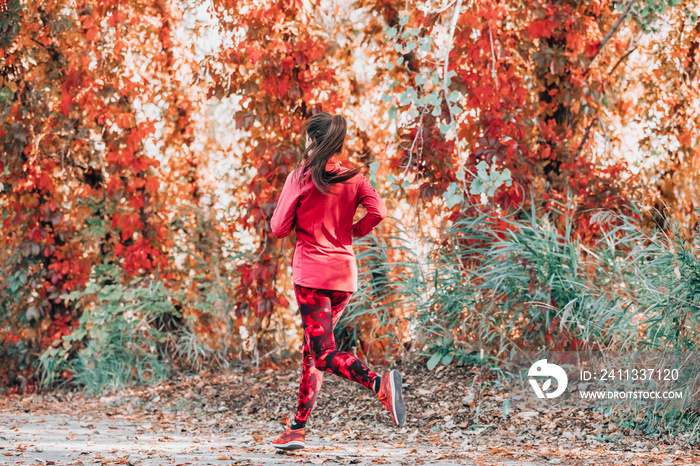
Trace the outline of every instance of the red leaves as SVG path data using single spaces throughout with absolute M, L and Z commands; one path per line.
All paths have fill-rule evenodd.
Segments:
M 116 191 L 123 189 L 123 184 L 121 179 L 117 176 L 112 176 L 109 180 L 106 187 L 108 195 L 111 197 L 114 196 Z
M 38 227 L 34 226 L 27 229 L 27 238 L 35 243 L 40 243 L 42 239 L 43 235 L 41 229 Z
M 551 38 L 553 28 L 557 25 L 548 19 L 543 19 L 531 22 L 526 28 L 526 32 L 530 38 L 535 39 L 542 37 L 547 38 Z
M 598 42 L 590 42 L 586 43 L 584 50 L 584 54 L 590 58 L 594 57 L 598 51 L 600 47 L 600 41 L 596 41 Z
M 72 98 L 69 92 L 68 92 L 64 90 L 62 97 L 60 108 L 64 116 L 68 117 L 70 106 L 72 102 Z
M 138 211 L 139 210 L 143 208 L 144 208 L 145 204 L 144 197 L 141 195 L 136 194 L 136 195 L 131 196 L 128 201 L 128 203 L 133 209 Z
M 124 261 L 124 267 L 130 276 L 138 274 L 142 272 L 151 270 L 155 267 L 165 267 L 168 262 L 168 258 L 158 248 L 151 244 L 144 238 L 140 238 L 127 247 L 121 243 L 114 244 L 114 252 L 117 257 L 123 257 Z
M 55 290 L 59 290 L 55 297 L 61 294 L 72 289 L 76 285 L 83 285 L 87 278 L 89 264 L 82 260 L 82 258 L 75 257 L 72 251 L 64 246 L 61 250 L 60 248 L 53 257 L 53 262 L 48 266 L 50 283 L 53 287 L 47 287 L 47 291 Z
M 139 219 L 139 214 L 136 212 L 124 212 L 122 213 L 115 213 L 112 218 L 112 227 L 116 230 L 121 230 L 121 240 L 125 241 L 133 236 L 135 230 L 143 228 L 143 224 Z
M 81 74 L 74 70 L 67 74 L 62 84 L 62 92 L 60 108 L 61 112 L 65 117 L 69 116 L 70 107 L 76 94 L 82 83 L 82 78 Z
M 159 254 L 145 239 L 141 238 L 132 245 L 128 246 L 124 255 L 125 261 L 125 267 L 128 272 L 132 274 L 137 273 L 140 269 L 149 270 L 152 268 L 153 264 L 152 258 Z
M 295 60 L 292 56 L 287 56 L 282 60 L 282 64 L 284 72 L 284 73 L 288 73 L 292 70 L 295 65 Z
M 524 189 L 517 183 L 513 183 L 510 187 L 503 185 L 496 191 L 494 198 L 495 202 L 505 209 L 512 208 L 518 208 L 522 202 L 524 197 Z
M 145 186 L 147 181 L 143 178 L 139 177 L 132 177 L 129 181 L 126 187 L 128 191 L 132 193 L 135 191 L 139 190 Z M 140 170 L 136 172 L 136 173 L 140 172 Z
M 160 183 L 159 179 L 155 176 L 149 176 L 145 184 L 145 190 L 150 193 L 155 194 L 158 190 Z
M 65 335 L 71 334 L 72 328 L 72 324 L 70 316 L 58 316 L 52 321 L 47 330 L 47 334 L 50 342 L 55 342 L 53 341 L 59 340 Z
M 263 82 L 261 86 L 261 90 L 265 91 L 270 94 L 277 98 L 286 97 L 290 86 L 290 77 L 287 75 L 283 75 L 278 77 L 271 76 Z

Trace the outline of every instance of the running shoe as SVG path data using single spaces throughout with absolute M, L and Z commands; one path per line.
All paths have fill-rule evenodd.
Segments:
M 379 390 L 377 394 L 379 400 L 385 407 L 389 411 L 396 426 L 402 427 L 406 421 L 406 415 L 404 402 L 402 396 L 402 378 L 400 374 L 397 370 L 392 370 L 381 377 Z
M 291 428 L 289 420 L 286 415 L 284 417 L 285 423 L 287 427 L 286 431 L 277 439 L 271 444 L 278 449 L 287 450 L 296 450 L 305 448 L 305 435 L 304 428 L 293 430 Z

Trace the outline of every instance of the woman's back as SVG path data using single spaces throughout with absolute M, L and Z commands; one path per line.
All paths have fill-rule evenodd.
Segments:
M 292 260 L 293 280 L 295 284 L 315 288 L 357 292 L 357 265 L 352 246 L 352 237 L 366 236 L 387 214 L 386 206 L 364 175 L 357 174 L 345 182 L 333 185 L 331 194 L 325 195 L 318 190 L 308 175 L 300 184 L 295 169 L 288 177 L 271 221 L 272 232 L 278 237 L 286 237 L 294 226 L 298 235 Z M 350 169 L 345 168 L 333 157 L 326 165 L 326 171 L 342 173 Z M 368 214 L 353 225 L 354 216 L 359 204 L 365 205 Z

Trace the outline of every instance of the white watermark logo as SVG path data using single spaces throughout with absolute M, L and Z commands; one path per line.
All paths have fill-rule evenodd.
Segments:
M 555 398 L 561 395 L 565 391 L 568 384 L 568 378 L 565 371 L 559 366 L 555 364 L 548 363 L 546 359 L 542 359 L 535 362 L 528 371 L 529 381 L 538 398 Z M 557 388 L 554 392 L 547 393 L 551 385 L 552 378 L 557 381 Z M 547 377 L 541 388 L 534 377 Z

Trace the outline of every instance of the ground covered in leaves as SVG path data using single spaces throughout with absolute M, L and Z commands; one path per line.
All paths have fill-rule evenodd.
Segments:
M 300 370 L 293 368 L 274 370 L 243 370 L 222 374 L 203 374 L 154 386 L 124 390 L 104 397 L 87 397 L 79 392 L 58 391 L 50 393 L 5 398 L 0 405 L 0 464 L 100 464 L 165 465 L 226 464 L 230 465 L 309 464 L 425 464 L 528 465 L 551 464 L 569 465 L 700 464 L 700 452 L 679 435 L 654 438 L 625 431 L 590 408 L 563 401 L 534 407 L 528 400 L 533 397 L 524 387 L 493 384 L 478 369 L 468 366 L 449 366 L 430 371 L 418 363 L 399 367 L 404 375 L 404 396 L 407 407 L 407 424 L 399 429 L 392 425 L 389 415 L 368 389 L 326 373 L 323 388 L 307 426 L 307 449 L 293 453 L 279 453 L 269 444 L 285 429 L 281 417 L 294 415 Z

